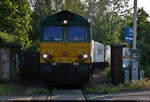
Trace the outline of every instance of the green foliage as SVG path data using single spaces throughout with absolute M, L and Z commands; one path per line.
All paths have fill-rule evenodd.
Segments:
M 8 95 L 12 95 L 16 93 L 14 89 L 10 87 L 8 87 L 4 84 L 0 84 L 0 96 L 5 95 L 5 96 Z
M 128 12 L 128 10 L 127 9 L 129 0 L 72 0 L 47 0 L 43 1 L 35 0 L 29 0 L 34 10 L 32 14 L 32 25 L 33 29 L 31 33 L 31 35 L 32 39 L 36 42 L 33 43 L 37 44 L 39 42 L 40 28 L 40 24 L 43 19 L 48 16 L 62 10 L 68 10 L 72 12 L 76 13 L 80 15 L 93 22 L 95 22 L 96 23 L 92 24 L 92 32 L 94 40 L 101 42 L 105 44 L 110 45 L 114 43 L 118 43 L 122 42 L 120 39 L 121 29 L 121 25 L 124 25 L 122 24 L 127 23 L 123 20 Z M 93 17 L 91 17 L 91 14 L 93 14 Z
M 35 86 L 33 87 L 29 86 L 31 87 L 27 86 L 26 87 L 24 86 L 14 84 L 10 83 L 12 84 L 8 83 L 5 83 L 1 81 L 0 86 L 0 96 L 9 96 L 7 95 L 12 96 L 19 96 L 32 95 L 45 94 L 49 94 L 53 91 L 52 90 L 51 88 L 48 89 L 43 87 L 39 87 Z
M 82 16 L 85 16 L 85 10 L 84 12 L 85 8 L 85 4 L 82 3 L 81 0 L 64 0 L 64 3 L 62 5 L 62 10 L 67 10 L 78 14 Z
M 150 78 L 150 65 L 141 65 L 140 69 L 143 69 L 144 71 L 144 76 L 148 78 Z
M 112 68 L 106 68 L 103 72 L 104 77 L 111 79 L 112 78 L 111 69 Z M 121 74 L 120 78 L 121 77 L 119 81 L 118 79 L 118 83 L 124 82 L 124 71 L 122 67 L 120 72 Z
M 28 0 L 16 0 L 12 1 L 8 0 L 6 0 L 0 3 L 0 31 L 7 33 L 12 36 L 16 36 L 15 37 L 19 42 L 22 46 L 23 49 L 27 49 L 31 44 L 31 40 L 29 40 L 29 32 L 32 28 L 30 24 L 31 19 L 30 17 L 31 11 L 30 6 L 28 2 Z
M 10 43 L 15 42 L 15 36 L 13 36 L 3 32 L 0 32 L 0 38 L 5 42 Z
M 40 27 L 41 23 L 44 19 L 45 18 L 48 16 L 49 16 L 55 13 L 56 11 L 57 10 L 52 7 L 55 5 L 55 7 L 59 7 L 58 5 L 56 6 L 56 3 L 60 4 L 61 6 L 60 1 L 62 0 L 57 0 L 53 1 L 53 5 L 52 2 L 52 0 L 40 0 L 42 1 L 36 0 L 29 0 L 31 5 L 32 6 L 34 10 L 31 15 L 32 21 L 31 19 L 32 30 L 30 32 L 30 38 L 32 39 L 34 46 L 35 44 L 37 45 L 39 44 L 40 38 Z M 56 8 L 58 9 L 60 8 Z
M 148 56 L 150 52 L 150 47 L 149 43 L 150 45 L 150 39 L 149 41 L 150 35 L 150 29 L 149 25 L 150 27 L 150 22 L 148 20 L 149 15 L 145 12 L 143 8 L 142 8 L 138 10 L 138 20 L 137 25 L 138 23 L 137 31 L 137 35 L 138 33 L 137 38 L 137 47 L 139 51 L 140 55 L 140 57 L 141 61 L 140 59 L 141 68 L 145 70 L 145 76 L 150 78 L 150 57 Z
M 140 57 L 140 63 L 141 69 L 144 69 L 145 73 L 145 77 L 149 77 L 150 79 L 150 57 L 146 55 L 149 55 L 150 51 L 150 39 L 149 41 L 150 35 L 150 29 L 149 25 L 150 27 L 150 22 L 148 21 L 149 15 L 149 14 L 145 12 L 143 8 L 139 8 L 141 9 L 138 9 L 138 13 L 137 18 L 138 16 L 137 27 L 137 46 L 138 54 Z M 124 22 L 126 22 L 123 26 L 122 24 L 122 28 L 120 38 L 122 42 L 130 47 L 132 46 L 130 45 L 125 43 L 125 27 L 130 26 L 128 27 L 133 27 L 133 15 L 130 10 L 127 15 L 125 17 Z
M 50 93 L 48 89 L 44 88 L 38 88 L 40 89 L 35 88 L 31 88 L 27 90 L 26 89 L 26 93 L 25 91 L 26 95 L 30 95 L 43 94 L 49 94 Z
M 143 89 L 141 90 L 146 89 L 150 89 L 150 80 L 146 79 L 142 79 L 144 80 L 132 81 L 130 82 L 125 84 L 121 83 L 115 86 L 112 84 L 107 84 L 99 85 L 93 88 L 88 87 L 86 88 L 86 92 L 88 93 L 97 94 L 95 93 L 100 94 L 107 94 L 112 93 L 126 91 L 131 91 L 136 90 L 140 89 L 138 90 Z
M 43 1 L 35 0 L 29 0 L 34 10 L 31 16 L 32 17 L 32 21 L 31 22 L 33 30 L 30 32 L 31 36 L 31 38 L 34 42 L 33 43 L 37 45 L 39 44 L 40 38 L 39 40 L 40 36 L 40 27 L 41 23 L 46 17 L 58 12 L 64 10 L 68 10 L 70 11 L 81 15 L 83 16 L 85 15 L 83 8 L 84 10 L 84 4 L 79 0 L 72 0 L 74 1 L 70 0 L 41 0 Z
M 111 78 L 111 69 L 110 68 L 106 68 L 103 73 L 106 78 Z
M 107 45 L 110 45 L 115 43 L 119 43 L 121 42 L 120 38 L 121 30 L 121 26 L 126 23 L 123 19 L 125 18 L 127 11 L 128 13 L 128 8 L 127 10 L 129 0 L 110 0 L 106 1 L 106 3 L 100 5 L 104 8 L 103 10 L 105 11 L 99 11 L 98 15 L 96 15 L 96 22 L 94 26 L 93 27 L 93 36 L 94 40 L 96 40 L 103 43 Z M 105 9 L 106 8 L 108 9 Z

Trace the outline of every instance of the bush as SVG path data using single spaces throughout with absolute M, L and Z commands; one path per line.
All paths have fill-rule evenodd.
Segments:
M 44 88 L 31 88 L 25 91 L 27 92 L 24 92 L 28 95 L 32 95 L 41 94 L 49 94 L 50 93 L 48 89 Z
M 6 33 L 2 32 L 0 32 L 0 37 L 4 42 L 9 43 L 16 42 L 15 37 Z
M 111 78 L 111 68 L 109 67 L 110 68 L 106 68 L 103 73 L 106 78 Z
M 140 70 L 141 69 L 145 70 L 144 71 L 144 76 L 148 78 L 150 78 L 150 66 L 146 65 L 148 66 L 141 66 Z
M 12 88 L 7 85 L 4 84 L 0 84 L 0 96 L 3 95 L 1 96 L 6 95 L 12 95 L 16 93 L 16 91 Z
M 97 94 L 95 93 L 100 94 L 106 94 L 118 92 L 126 91 L 141 90 L 150 89 L 150 80 L 146 79 L 144 79 L 142 80 L 132 81 L 126 84 L 121 83 L 115 86 L 112 84 L 107 84 L 99 85 L 93 88 L 90 87 L 86 88 L 86 92 L 88 93 Z

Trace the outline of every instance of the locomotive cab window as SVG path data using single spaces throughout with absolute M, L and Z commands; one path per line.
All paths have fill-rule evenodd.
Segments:
M 63 27 L 57 26 L 47 26 L 49 27 L 44 27 L 43 34 L 43 40 L 46 41 L 62 41 L 63 39 Z
M 72 27 L 68 27 L 68 40 L 71 41 L 87 41 L 88 32 L 87 27 L 79 26 L 70 26 Z

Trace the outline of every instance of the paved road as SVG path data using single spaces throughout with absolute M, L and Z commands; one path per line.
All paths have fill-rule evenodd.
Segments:
M 99 95 L 97 94 L 88 94 L 87 96 L 88 100 L 144 100 L 149 102 L 150 100 L 150 90 L 143 90 L 145 91 L 140 91 L 126 92 L 120 92 L 112 94 Z
M 81 90 L 77 89 L 63 89 L 65 90 L 61 89 L 62 90 L 58 89 L 54 89 L 52 93 L 52 95 L 45 94 L 34 96 L 0 96 L 0 100 L 110 100 L 108 101 L 115 100 L 131 100 L 150 102 L 150 90 L 141 91 L 127 92 L 123 92 L 111 94 L 100 95 L 96 94 L 87 94 L 86 97 L 84 97 Z

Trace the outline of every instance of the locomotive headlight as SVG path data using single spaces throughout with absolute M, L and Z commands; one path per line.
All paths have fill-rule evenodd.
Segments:
M 88 57 L 87 53 L 86 55 L 85 53 L 83 56 L 84 59 L 87 59 Z
M 43 54 L 43 59 L 47 59 L 48 57 L 48 55 L 47 54 Z
M 69 22 L 66 20 L 64 20 L 64 24 L 67 24 Z

